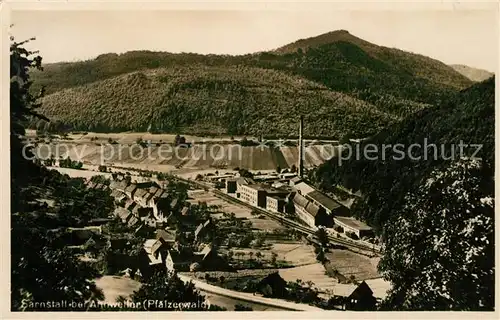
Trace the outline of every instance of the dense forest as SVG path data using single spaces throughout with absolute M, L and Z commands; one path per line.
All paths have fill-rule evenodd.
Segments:
M 344 161 L 331 160 L 318 168 L 313 177 L 320 187 L 329 191 L 339 184 L 359 193 L 363 196 L 352 206 L 352 214 L 373 225 L 384 238 L 384 255 L 379 266 L 385 277 L 393 283 L 393 288 L 385 304 L 384 309 L 415 310 L 492 310 L 494 303 L 494 235 L 494 129 L 495 79 L 491 78 L 459 93 L 453 98 L 434 108 L 425 109 L 414 114 L 403 121 L 358 144 L 350 144 L 352 150 L 378 150 L 377 156 L 360 153 L 361 157 L 349 157 L 347 147 L 344 152 Z M 383 156 L 384 145 L 388 147 Z M 399 144 L 401 148 L 392 148 Z
M 406 192 L 420 183 L 421 179 L 448 159 L 460 157 L 460 142 L 464 144 L 462 156 L 472 156 L 476 150 L 475 144 L 483 145 L 475 156 L 482 158 L 489 171 L 494 169 L 494 112 L 495 78 L 490 79 L 462 91 L 453 98 L 437 107 L 421 110 L 399 123 L 382 131 L 373 137 L 363 141 L 360 146 L 352 145 L 352 150 L 358 148 L 362 150 L 373 144 L 380 151 L 377 160 L 371 160 L 367 157 L 351 157 L 341 162 L 334 159 L 319 167 L 315 174 L 315 178 L 322 188 L 328 189 L 338 184 L 353 190 L 359 190 L 364 196 L 364 200 L 355 211 L 361 217 L 380 229 L 390 217 L 394 209 L 400 207 Z M 413 161 L 407 154 L 403 159 L 393 146 L 399 144 L 405 146 L 399 150 L 407 150 L 413 143 L 422 146 L 410 149 Z M 380 156 L 384 145 L 392 147 L 385 152 L 385 160 Z M 343 155 L 348 158 L 348 154 Z
M 311 124 L 308 134 L 336 137 L 347 134 L 368 136 L 414 112 L 449 99 L 459 90 L 471 85 L 471 81 L 448 66 L 434 59 L 394 49 L 378 46 L 357 38 L 345 31 L 338 31 L 299 41 L 299 45 L 294 44 L 272 51 L 238 56 L 136 51 L 119 54 L 103 54 L 92 60 L 70 63 L 48 64 L 44 70 L 33 72 L 34 92 L 45 86 L 47 95 L 43 112 L 51 115 L 52 119 L 65 121 L 76 129 L 102 131 L 117 131 L 121 130 L 175 132 L 188 130 L 192 133 L 233 134 L 288 134 L 296 128 L 290 126 L 290 117 L 299 113 L 311 116 L 306 121 Z M 128 110 L 118 115 L 112 115 L 116 109 Z M 131 125 L 122 125 L 124 116 Z
M 59 91 L 43 99 L 43 113 L 49 117 L 58 119 L 76 130 L 111 131 L 194 132 L 210 132 L 235 134 L 281 134 L 292 135 L 296 133 L 298 114 L 306 114 L 308 134 L 338 137 L 345 132 L 350 132 L 354 135 L 373 134 L 395 121 L 397 117 L 378 109 L 373 105 L 345 94 L 332 91 L 317 83 L 276 71 L 243 66 L 225 67 L 196 66 L 164 68 L 132 73 L 74 88 Z

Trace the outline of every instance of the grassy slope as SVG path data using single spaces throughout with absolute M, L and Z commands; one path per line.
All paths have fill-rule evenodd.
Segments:
M 460 73 L 469 79 L 476 82 L 480 82 L 485 80 L 495 75 L 494 74 L 494 73 L 481 69 L 471 67 L 463 65 L 459 65 L 455 64 L 456 65 L 450 65 L 453 69 Z
M 453 143 L 458 154 L 458 145 L 462 140 L 464 144 L 483 144 L 482 150 L 476 156 L 484 159 L 489 166 L 488 170 L 493 170 L 494 160 L 494 104 L 495 86 L 494 77 L 484 82 L 475 85 L 459 93 L 456 97 L 436 108 L 431 108 L 420 111 L 411 117 L 381 132 L 363 143 L 365 145 L 370 143 L 377 145 L 380 151 L 383 144 L 387 145 L 404 144 L 406 149 L 415 142 L 424 147 L 424 139 L 427 139 L 427 145 L 434 143 L 438 146 L 438 154 L 441 154 L 441 145 L 446 145 L 445 150 L 450 151 Z M 381 159 L 374 161 L 365 159 L 357 160 L 352 158 L 343 162 L 340 167 L 336 161 L 331 161 L 320 167 L 316 173 L 316 178 L 323 188 L 327 189 L 339 183 L 355 190 L 360 190 L 366 198 L 355 207 L 356 214 L 379 228 L 401 207 L 403 198 L 407 191 L 419 185 L 422 178 L 432 170 L 443 164 L 442 156 L 437 160 L 433 160 L 434 151 L 431 147 L 427 151 L 427 161 L 423 157 L 425 153 L 423 148 L 413 150 L 413 157 L 421 156 L 422 160 L 412 160 L 407 157 L 402 160 L 395 160 L 391 158 L 400 154 L 387 152 L 385 161 Z M 476 148 L 464 148 L 464 155 L 471 156 Z

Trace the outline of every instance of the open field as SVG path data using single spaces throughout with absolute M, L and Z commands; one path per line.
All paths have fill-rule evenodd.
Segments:
M 357 254 L 348 250 L 332 249 L 325 255 L 329 260 L 327 268 L 330 270 L 337 269 L 340 274 L 348 278 L 352 275 L 359 281 L 369 279 L 380 277 L 380 276 L 377 270 L 377 265 L 380 258 L 370 258 L 363 255 Z
M 205 202 L 208 206 L 214 205 L 219 206 L 222 212 L 231 213 L 235 214 L 236 218 L 247 219 L 252 222 L 253 228 L 266 231 L 279 230 L 283 230 L 286 228 L 277 222 L 267 218 L 258 218 L 258 216 L 252 216 L 249 208 L 231 203 L 219 198 L 212 194 L 203 190 L 192 190 L 188 192 L 190 198 L 188 201 L 195 204 L 201 202 Z M 217 213 L 217 217 L 221 216 Z
M 330 277 L 325 274 L 325 270 L 322 264 L 318 262 L 310 264 L 296 267 L 292 268 L 280 269 L 279 273 L 284 280 L 293 282 L 299 279 L 305 282 L 311 281 L 314 283 L 314 287 L 318 288 L 320 291 L 333 290 L 338 281 Z
M 278 167 L 283 168 L 289 168 L 298 162 L 298 147 L 287 147 L 271 148 L 264 146 L 243 147 L 238 144 L 195 144 L 188 148 L 184 147 L 174 147 L 170 144 L 160 143 L 142 147 L 136 143 L 134 139 L 128 138 L 114 140 L 118 144 L 111 144 L 107 141 L 67 140 L 54 141 L 51 143 L 39 142 L 34 149 L 35 155 L 41 159 L 67 157 L 91 165 L 99 165 L 103 164 L 111 166 L 133 167 L 137 169 L 167 172 L 181 168 L 202 170 L 215 168 L 226 169 L 243 168 L 256 171 L 274 170 Z M 306 146 L 304 163 L 305 167 L 317 166 L 337 155 L 339 147 L 327 144 Z
M 286 228 L 277 222 L 266 217 L 262 218 L 259 218 L 256 216 L 253 217 L 248 220 L 251 221 L 253 226 L 253 228 L 260 230 L 268 231 L 279 230 L 285 230 Z
M 83 169 L 62 168 L 60 167 L 47 167 L 48 169 L 57 170 L 62 174 L 66 174 L 73 178 L 83 178 L 88 179 L 92 177 L 101 175 L 107 178 L 111 178 L 111 172 L 101 172 L 94 170 L 91 168 L 85 168 L 85 165 Z M 130 172 L 131 174 L 131 182 L 143 182 L 151 180 L 151 178 L 134 175 L 134 172 Z M 119 172 L 124 173 L 128 171 L 122 170 L 113 168 L 112 172 Z
M 103 290 L 104 296 L 105 298 L 104 303 L 112 304 L 116 303 L 116 299 L 120 296 L 128 297 L 141 287 L 141 283 L 132 279 L 128 277 L 112 276 L 103 276 L 95 280 L 97 287 Z
M 280 276 L 287 281 L 295 281 L 300 278 L 304 282 L 310 281 L 314 283 L 313 287 L 316 287 L 321 292 L 323 297 L 327 298 L 332 295 L 343 295 L 348 292 L 352 292 L 353 284 L 343 284 L 332 278 L 325 275 L 323 264 L 318 263 L 307 265 L 293 268 L 281 269 L 279 271 Z M 380 278 L 367 280 L 366 282 L 372 290 L 375 297 L 382 299 L 386 297 L 387 293 L 391 286 L 390 283 Z
M 153 143 L 173 143 L 175 139 L 176 134 L 161 133 L 155 134 L 147 132 L 124 132 L 112 133 L 82 132 L 80 133 L 67 133 L 68 140 L 79 142 L 86 142 L 93 138 L 99 141 L 106 141 L 110 138 L 120 143 L 135 143 L 140 138 L 145 141 L 150 141 Z M 248 136 L 232 136 L 228 135 L 208 136 L 201 136 L 187 135 L 183 134 L 182 136 L 185 137 L 187 142 L 198 143 L 204 142 L 225 143 L 230 143 L 246 138 L 250 140 L 257 140 L 259 137 L 247 135 Z M 303 140 L 308 143 L 316 142 L 323 143 L 338 143 L 338 140 L 332 139 L 322 139 L 316 140 L 307 138 Z M 27 129 L 25 135 L 30 138 L 37 137 L 36 130 L 31 129 Z M 276 138 L 268 139 L 264 137 L 266 141 L 279 141 Z M 296 142 L 298 139 L 285 139 Z
M 274 252 L 278 255 L 277 260 L 285 260 L 296 266 L 311 264 L 316 263 L 316 259 L 314 251 L 313 246 L 305 244 L 301 242 L 295 243 L 274 243 L 271 249 Z
M 193 200 L 192 203 L 204 202 L 211 207 L 213 205 L 220 206 L 220 211 L 228 213 L 234 213 L 237 218 L 244 218 L 248 219 L 252 218 L 251 211 L 250 209 L 245 207 L 236 205 L 225 201 L 206 191 L 202 190 L 189 190 L 188 193 L 189 198 Z
M 241 258 L 233 258 L 237 260 L 249 259 L 251 257 L 254 259 L 262 261 L 270 261 L 274 252 L 277 256 L 277 261 L 286 261 L 287 265 L 296 267 L 311 264 L 315 264 L 316 262 L 314 251 L 312 246 L 299 242 L 291 243 L 272 243 L 271 245 L 264 248 L 230 248 L 235 253 L 239 252 L 244 254 Z M 256 255 L 260 251 L 261 257 L 257 258 Z

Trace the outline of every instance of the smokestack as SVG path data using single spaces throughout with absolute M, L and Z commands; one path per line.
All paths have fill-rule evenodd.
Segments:
M 303 159 L 304 153 L 303 134 L 303 117 L 301 114 L 300 118 L 299 127 L 299 147 L 298 168 L 298 176 L 301 177 L 303 176 Z

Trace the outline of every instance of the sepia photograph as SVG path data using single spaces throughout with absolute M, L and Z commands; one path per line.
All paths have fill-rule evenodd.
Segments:
M 18 7 L 12 1 L 2 8 L 3 51 L 11 82 L 4 84 L 11 114 L 2 115 L 2 128 L 10 128 L 4 150 L 10 171 L 4 183 L 10 195 L 4 215 L 6 260 L 10 260 L 8 302 L 11 314 L 22 312 L 77 312 L 230 311 L 333 312 L 328 318 L 392 311 L 475 311 L 495 315 L 495 78 L 499 58 L 499 3 L 465 4 L 440 2 L 434 6 L 394 4 L 342 5 L 333 3 L 227 4 L 142 5 L 76 6 L 69 2 L 42 7 L 40 2 Z

